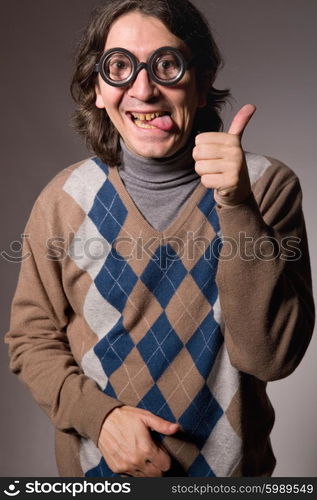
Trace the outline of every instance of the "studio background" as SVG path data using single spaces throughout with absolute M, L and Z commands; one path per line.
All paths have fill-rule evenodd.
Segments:
M 69 127 L 73 105 L 69 93 L 74 45 L 96 0 L 16 0 L 2 1 L 1 6 L 1 143 L 1 241 L 0 245 L 1 285 L 1 338 L 9 328 L 10 306 L 17 281 L 19 264 L 7 261 L 4 252 L 17 258 L 24 227 L 34 202 L 40 191 L 57 172 L 89 155 L 82 142 Z M 226 62 L 215 85 L 231 87 L 234 98 L 232 108 L 226 107 L 223 117 L 227 126 L 238 108 L 248 102 L 257 104 L 257 111 L 246 130 L 243 143 L 245 149 L 278 158 L 291 167 L 300 178 L 304 196 L 304 206 L 315 288 L 317 243 L 316 238 L 316 102 L 317 74 L 315 49 L 317 45 L 316 27 L 317 5 L 316 0 L 192 0 L 208 17 Z M 277 461 L 274 476 L 317 476 L 317 416 L 316 367 L 317 339 L 314 337 L 301 364 L 293 374 L 285 379 L 268 384 L 268 392 L 276 412 L 276 422 L 272 434 L 272 442 Z M 8 369 L 7 347 L 1 340 L 0 353 L 1 389 L 0 476 L 57 476 L 54 454 L 53 428 L 47 417 L 31 398 L 29 392 Z

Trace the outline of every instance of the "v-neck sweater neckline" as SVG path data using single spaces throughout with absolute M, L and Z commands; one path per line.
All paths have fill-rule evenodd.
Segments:
M 119 174 L 119 167 L 111 167 L 109 170 L 109 179 L 113 184 L 126 208 L 133 216 L 137 222 L 143 234 L 145 234 L 149 237 L 154 236 L 162 239 L 166 239 L 176 235 L 179 230 L 191 214 L 198 202 L 206 192 L 207 188 L 200 182 L 196 186 L 193 191 L 169 226 L 163 230 L 156 230 L 145 218 L 138 208 L 127 190 Z

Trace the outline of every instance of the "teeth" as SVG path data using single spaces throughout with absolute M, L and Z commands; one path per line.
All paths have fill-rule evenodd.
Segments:
M 157 117 L 162 116 L 167 113 L 163 112 L 154 112 L 156 113 L 145 114 L 135 113 L 131 113 L 134 118 L 141 121 L 149 121 Z
M 138 119 L 137 118 L 134 122 L 135 125 L 141 128 L 152 129 L 156 128 L 155 127 L 147 123 L 145 122 L 147 121 L 142 121 Z

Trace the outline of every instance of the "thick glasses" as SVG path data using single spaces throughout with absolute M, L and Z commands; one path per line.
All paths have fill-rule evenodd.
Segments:
M 190 61 L 186 61 L 181 51 L 173 47 L 166 46 L 158 49 L 151 54 L 146 63 L 138 61 L 134 54 L 123 48 L 113 48 L 103 53 L 99 62 L 95 67 L 95 71 L 99 72 L 104 81 L 108 84 L 117 87 L 127 86 L 134 82 L 140 70 L 145 68 L 153 81 L 161 85 L 168 86 L 172 86 L 179 82 L 190 65 Z

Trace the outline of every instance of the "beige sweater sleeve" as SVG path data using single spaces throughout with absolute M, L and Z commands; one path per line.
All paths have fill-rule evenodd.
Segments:
M 273 160 L 272 165 L 263 176 L 253 187 L 253 193 L 245 203 L 231 208 L 217 206 L 224 243 L 218 269 L 217 281 L 221 306 L 224 314 L 225 330 L 225 340 L 231 362 L 237 369 L 252 375 L 264 381 L 279 379 L 289 375 L 299 364 L 308 346 L 314 326 L 314 308 L 310 265 L 305 224 L 302 209 L 302 194 L 298 179 L 293 172 L 284 165 Z
M 74 358 L 69 346 L 66 330 L 68 321 L 69 303 L 64 293 L 61 262 L 48 259 L 46 245 L 49 221 L 41 209 L 39 199 L 35 205 L 25 230 L 23 254 L 24 258 L 21 267 L 16 291 L 12 304 L 10 329 L 4 340 L 9 344 L 10 368 L 30 390 L 35 400 L 50 418 L 53 424 L 60 430 L 91 438 L 97 444 L 103 420 L 110 410 L 122 403 L 104 394 L 93 380 L 84 375 Z

